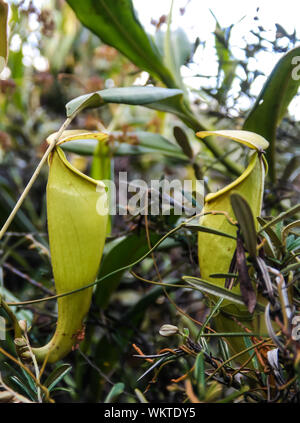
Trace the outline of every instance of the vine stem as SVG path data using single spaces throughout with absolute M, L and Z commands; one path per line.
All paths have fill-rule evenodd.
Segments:
M 233 224 L 230 217 L 227 212 L 223 211 L 212 211 L 207 212 L 202 212 L 196 215 L 191 217 L 166 233 L 163 237 L 159 239 L 153 247 L 141 257 L 134 262 L 122 267 L 115 270 L 99 278 L 94 282 L 79 288 L 59 294 L 47 297 L 34 300 L 18 302 L 8 302 L 7 305 L 10 306 L 19 306 L 32 304 L 39 303 L 59 298 L 70 295 L 75 293 L 80 292 L 91 287 L 116 274 L 122 271 L 128 270 L 137 265 L 147 257 L 167 238 L 174 233 L 183 228 L 188 228 L 187 224 L 192 220 L 208 214 L 215 214 L 213 215 L 222 214 L 228 219 L 229 223 Z M 161 283 L 152 281 L 152 283 L 161 285 Z M 193 289 L 200 290 L 194 286 Z M 168 286 L 172 286 L 169 283 Z
M 67 118 L 58 131 L 56 137 L 52 140 L 43 156 L 28 183 L 14 207 L 6 221 L 1 229 L 0 234 L 0 241 L 10 225 L 23 202 L 37 178 L 39 174 L 49 155 L 55 146 L 60 137 L 64 131 L 69 125 L 75 116 L 75 114 Z

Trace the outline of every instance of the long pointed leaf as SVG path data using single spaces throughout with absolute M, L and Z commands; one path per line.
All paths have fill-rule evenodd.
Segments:
M 177 89 L 172 89 L 156 87 L 147 87 L 131 86 L 133 87 L 111 88 L 80 96 L 68 102 L 66 106 L 67 116 L 71 116 L 75 112 L 77 112 L 86 108 L 100 107 L 107 103 L 114 103 L 134 105 L 141 105 L 152 108 L 156 108 L 160 110 L 173 112 L 176 113 L 178 108 L 175 104 L 179 104 L 182 99 L 182 91 Z
M 249 252 L 252 257 L 256 257 L 257 253 L 256 252 L 256 229 L 254 220 L 251 208 L 246 200 L 241 195 L 237 193 L 233 193 L 230 197 L 231 203 L 232 208 L 240 226 L 248 252 Z
M 145 70 L 154 76 L 160 79 L 168 86 L 175 87 L 175 82 L 170 72 L 163 63 L 163 59 L 158 49 L 153 41 L 144 30 L 135 13 L 131 0 L 87 0 L 83 1 L 73 0 L 66 0 L 72 8 L 81 22 L 94 33 L 104 42 L 114 47 L 121 52 L 142 70 Z
M 198 289 L 202 290 L 207 293 L 230 301 L 240 306 L 245 307 L 243 299 L 241 295 L 235 293 L 228 289 L 223 287 L 217 286 L 210 282 L 196 277 L 187 276 L 183 276 L 182 279 L 192 286 L 196 287 Z M 261 304 L 257 303 L 255 308 L 260 311 L 264 311 L 265 307 Z
M 275 149 L 276 129 L 287 110 L 288 106 L 298 90 L 300 82 L 300 78 L 293 74 L 297 72 L 296 64 L 299 62 L 295 61 L 300 55 L 300 46 L 286 53 L 279 61 L 268 78 L 264 86 L 246 120 L 244 124 L 244 129 L 258 133 L 267 139 L 270 143 L 270 148 L 266 154 L 270 170 L 270 176 L 274 181 L 275 175 Z

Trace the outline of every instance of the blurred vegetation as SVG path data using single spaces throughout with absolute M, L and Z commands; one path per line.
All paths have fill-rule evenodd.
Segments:
M 198 141 L 194 134 L 197 129 L 239 129 L 244 128 L 260 133 L 273 143 L 268 158 L 270 171 L 266 181 L 261 226 L 282 213 L 286 214 L 265 231 L 264 263 L 281 271 L 290 287 L 289 298 L 297 313 L 299 309 L 299 233 L 296 225 L 284 231 L 287 225 L 297 221 L 300 186 L 299 167 L 300 124 L 289 115 L 287 107 L 299 88 L 296 82 L 286 94 L 283 75 L 273 77 L 273 94 L 264 98 L 268 103 L 267 112 L 258 110 L 251 88 L 262 72 L 249 66 L 249 61 L 267 50 L 280 59 L 299 44 L 296 33 L 288 34 L 277 22 L 272 41 L 260 23 L 259 12 L 253 17 L 252 42 L 243 47 L 245 60 L 236 59 L 232 51 L 230 37 L 233 26 L 223 29 L 217 21 L 214 35 L 218 74 L 208 78 L 207 86 L 187 87 L 180 73 L 181 66 L 196 66 L 195 53 L 206 49 L 205 39 L 190 40 L 182 28 L 173 32 L 165 15 L 152 24 L 157 28 L 153 41 L 159 51 L 164 51 L 165 66 L 153 70 L 142 63 L 134 64 L 134 53 L 117 50 L 80 23 L 70 5 L 76 10 L 75 1 L 66 2 L 57 0 L 40 10 L 33 2 L 10 1 L 8 64 L 0 82 L 0 221 L 2 226 L 46 149 L 45 138 L 59 128 L 66 115 L 65 104 L 79 95 L 110 88 L 149 84 L 183 89 L 186 118 L 174 114 L 142 107 L 110 103 L 101 108 L 85 110 L 74 119 L 71 129 L 83 128 L 93 131 L 107 130 L 110 134 L 110 154 L 113 160 L 113 174 L 126 170 L 132 179 L 204 179 L 206 192 L 212 192 L 234 180 L 247 161 L 248 152 L 238 145 L 214 140 L 222 154 L 214 155 L 212 146 Z M 87 318 L 84 341 L 62 361 L 44 368 L 41 382 L 56 402 L 269 402 L 298 402 L 300 398 L 299 383 L 299 343 L 293 344 L 287 332 L 269 341 L 273 349 L 273 365 L 267 357 L 267 348 L 251 358 L 251 365 L 239 371 L 241 362 L 228 359 L 231 355 L 224 337 L 209 336 L 206 326 L 214 328 L 211 309 L 202 292 L 181 287 L 183 274 L 199 278 L 197 232 L 185 229 L 173 234 L 155 251 L 134 268 L 134 272 L 124 271 L 96 285 L 91 308 Z M 54 291 L 48 241 L 45 193 L 48 171 L 46 165 L 8 231 L 0 242 L 0 293 L 8 302 L 29 300 L 51 295 Z M 112 230 L 107 239 L 99 275 L 103 276 L 138 259 L 165 234 L 180 223 L 177 216 L 149 216 L 146 220 L 144 216 L 115 216 L 112 221 Z M 1 399 L 17 402 L 39 401 L 39 386 L 25 369 L 2 352 L 16 357 L 12 331 L 8 331 L 7 340 L 0 342 Z M 51 337 L 57 320 L 55 301 L 11 308 L 19 320 L 27 320 L 31 345 L 43 345 Z M 88 174 L 92 171 L 94 149 L 69 153 L 70 160 Z M 164 338 L 158 333 L 164 323 L 178 326 L 182 334 Z M 272 122 L 272 128 L 266 128 L 263 118 L 255 131 L 251 116 L 256 113 Z M 251 352 L 260 338 L 243 336 L 245 347 Z M 281 113 L 275 115 L 274 95 L 282 96 Z M 246 112 L 239 106 L 241 97 L 246 98 L 252 106 Z M 168 30 L 172 32 L 171 47 L 165 41 Z M 138 354 L 151 355 L 147 359 L 137 358 Z M 163 280 L 164 286 L 150 284 Z M 7 312 L 1 308 L 1 315 L 7 317 Z M 286 213 L 293 207 L 296 212 Z M 152 366 L 152 370 L 139 379 Z M 214 370 L 226 361 L 222 368 Z

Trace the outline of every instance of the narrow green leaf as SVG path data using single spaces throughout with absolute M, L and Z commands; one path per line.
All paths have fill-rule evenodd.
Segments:
M 256 257 L 257 254 L 256 249 L 256 229 L 252 212 L 250 207 L 247 201 L 240 194 L 233 192 L 230 197 L 231 203 L 232 208 L 240 226 L 244 239 L 246 247 L 249 253 L 252 257 Z
M 222 28 L 213 13 L 212 13 L 216 21 L 216 27 L 214 32 L 215 38 L 215 46 L 218 58 L 218 88 L 217 97 L 220 103 L 224 104 L 226 100 L 227 94 L 231 87 L 233 81 L 235 77 L 235 70 L 237 66 L 237 61 L 233 60 L 231 54 L 229 41 L 231 32 L 233 25 L 226 28 Z M 219 81 L 222 75 L 223 71 L 223 79 L 220 85 Z
M 178 87 L 184 89 L 184 85 L 182 81 L 180 70 L 181 66 L 185 64 L 190 57 L 192 56 L 193 52 L 193 44 L 189 40 L 185 32 L 181 27 L 175 30 L 171 30 L 169 23 L 167 31 L 160 30 L 156 32 L 155 37 L 156 44 L 160 51 L 161 55 L 164 59 L 164 62 L 167 68 L 171 71 L 173 76 L 176 81 Z
M 256 293 L 253 286 L 250 278 L 246 260 L 246 256 L 242 240 L 239 235 L 237 240 L 236 257 L 236 266 L 238 273 L 239 277 L 239 281 L 240 291 L 244 302 L 247 307 L 249 312 L 252 314 L 255 308 L 256 302 Z
M 172 89 L 157 87 L 150 87 L 130 86 L 132 87 L 111 88 L 80 96 L 72 100 L 66 104 L 66 111 L 68 117 L 86 108 L 100 107 L 108 103 L 113 103 L 133 105 L 141 105 L 159 110 L 176 113 L 180 113 L 180 104 L 181 106 L 183 91 L 176 89 Z
M 33 392 L 37 392 L 37 388 L 35 382 L 29 374 L 22 368 L 22 374 L 23 374 L 25 379 L 26 379 L 29 386 Z
M 20 368 L 20 371 L 19 371 L 7 362 L 3 362 L 3 366 L 6 371 L 8 369 L 15 379 L 14 381 L 19 387 L 21 383 L 21 386 L 22 392 L 26 393 L 29 397 L 31 400 L 35 401 L 37 392 L 36 390 L 36 386 L 34 381 L 23 368 Z
M 61 364 L 53 370 L 46 380 L 43 384 L 50 391 L 70 372 L 72 368 L 73 367 L 68 364 Z
M 160 79 L 168 86 L 175 87 L 175 82 L 170 72 L 163 63 L 163 59 L 153 40 L 147 34 L 136 16 L 131 0 L 99 0 L 95 1 L 91 0 L 80 1 L 76 0 L 66 0 L 72 8 L 83 25 L 90 29 L 94 33 L 105 43 L 114 47 L 122 53 L 139 68 L 148 72 L 155 77 Z
M 201 352 L 197 355 L 195 362 L 195 369 L 194 373 L 197 384 L 198 392 L 200 400 L 203 400 L 205 396 L 205 369 L 204 354 L 205 353 Z
M 175 126 L 173 130 L 173 133 L 176 140 L 178 144 L 179 145 L 186 156 L 191 159 L 193 158 L 193 151 L 191 147 L 190 143 L 186 134 L 180 127 L 176 126 Z
M 213 283 L 204 280 L 196 277 L 187 276 L 183 276 L 182 279 L 192 286 L 209 294 L 222 298 L 226 299 L 234 303 L 241 305 L 245 308 L 245 305 L 243 301 L 242 296 L 231 291 L 229 289 L 214 285 Z M 256 310 L 260 311 L 264 311 L 265 307 L 257 302 L 256 306 Z
M 268 242 L 268 237 L 271 244 L 270 247 L 273 252 L 273 256 L 275 257 L 276 255 L 274 250 L 274 246 L 280 249 L 282 248 L 282 244 L 281 240 L 271 226 L 267 226 L 264 230 L 259 230 L 259 234 L 260 232 L 267 240 Z M 257 219 L 261 227 L 263 227 L 268 223 L 269 223 L 266 219 L 258 216 Z
M 37 398 L 36 392 L 31 390 L 31 388 L 22 380 L 20 380 L 17 376 L 13 376 L 9 378 L 11 383 L 16 386 L 17 389 L 15 390 L 21 390 L 21 394 L 25 394 L 28 397 L 33 401 L 36 402 Z
M 276 129 L 286 112 L 289 104 L 298 91 L 300 80 L 299 75 L 299 67 L 297 59 L 300 55 L 300 46 L 290 51 L 284 56 L 279 61 L 273 69 L 247 118 L 244 124 L 244 129 L 258 133 L 267 139 L 270 143 L 270 148 L 266 153 L 270 169 L 270 177 L 275 180 L 275 149 Z
M 222 278 L 220 279 L 229 278 L 235 278 L 235 279 L 239 276 L 235 273 L 216 273 L 208 275 L 212 278 Z
M 215 305 L 211 309 L 208 315 L 202 325 L 198 333 L 196 340 L 198 341 L 204 333 L 207 326 L 214 315 L 218 312 L 223 301 L 223 298 L 219 298 L 219 299 Z
M 185 228 L 189 229 L 193 231 L 203 232 L 221 236 L 236 240 L 236 237 L 232 235 L 226 233 L 213 228 L 204 226 L 199 224 L 187 224 L 186 223 Z
M 269 222 L 264 225 L 260 230 L 259 233 L 260 233 L 270 227 L 285 219 L 294 215 L 300 212 L 300 204 L 296 204 L 296 205 L 292 207 L 288 210 L 280 214 L 275 218 Z

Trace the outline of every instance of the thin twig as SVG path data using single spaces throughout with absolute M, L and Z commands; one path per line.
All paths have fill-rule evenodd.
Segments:
M 12 222 L 15 216 L 22 204 L 38 176 L 49 155 L 55 146 L 58 140 L 64 131 L 69 125 L 75 116 L 73 115 L 65 120 L 65 121 L 49 145 L 47 149 L 39 163 L 32 176 L 13 209 L 3 226 L 0 232 L 0 240 L 1 240 L 6 231 Z
M 21 278 L 25 279 L 26 280 L 32 285 L 38 288 L 49 295 L 54 295 L 54 293 L 50 290 L 42 285 L 42 283 L 38 282 L 31 278 L 29 276 L 15 268 L 11 265 L 8 263 L 4 263 L 3 266 L 4 267 Z

